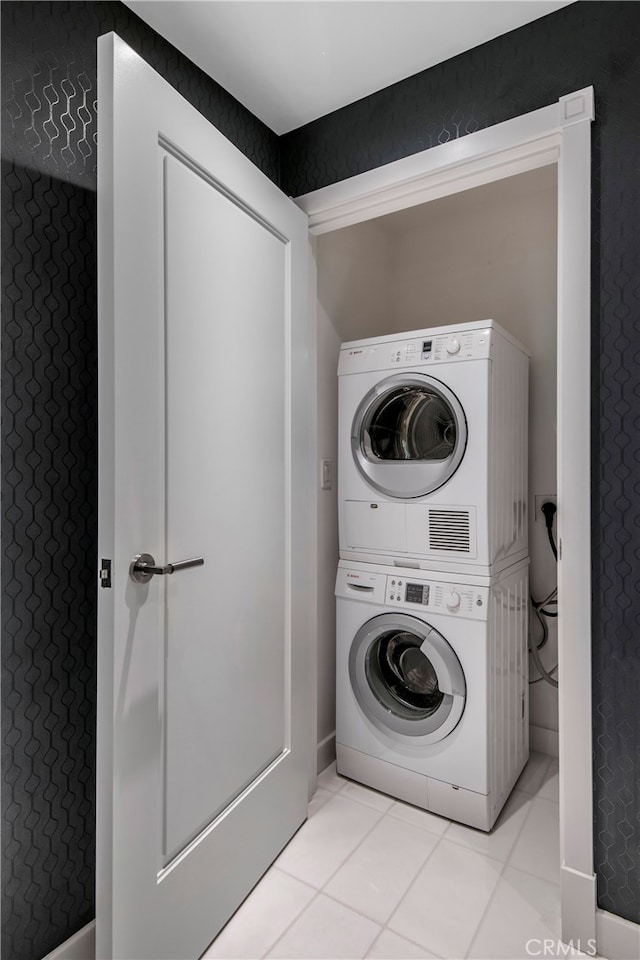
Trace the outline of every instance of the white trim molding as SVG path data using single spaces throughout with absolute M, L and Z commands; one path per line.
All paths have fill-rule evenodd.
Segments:
M 93 920 L 82 928 L 52 951 L 43 958 L 43 960 L 95 960 L 95 920 Z
M 561 869 L 560 891 L 561 901 L 562 941 L 566 943 L 581 944 L 579 948 L 582 952 L 589 952 L 585 945 L 596 942 L 596 878 L 593 872 L 585 874 L 566 866 L 563 861 Z M 598 943 L 598 953 L 602 952 Z
M 590 282 L 591 266 L 591 124 L 593 117 L 593 95 L 582 91 L 560 100 L 563 131 L 558 167 L 558 375 L 557 387 L 558 591 L 561 600 L 558 613 L 559 703 L 561 896 L 563 940 L 587 941 L 595 936 L 595 888 L 593 858 L 593 809 L 591 601 L 591 456 Z M 576 885 L 574 877 L 581 876 L 586 880 Z M 585 342 L 576 352 L 576 340 Z
M 296 202 L 308 214 L 310 233 L 317 235 L 547 165 L 558 165 L 558 508 L 560 555 L 558 576 L 561 601 L 558 620 L 559 660 L 560 839 L 562 870 L 563 939 L 586 942 L 595 935 L 595 887 L 593 866 L 591 689 L 590 396 L 590 244 L 591 165 L 590 126 L 594 116 L 594 88 L 588 87 L 563 96 L 556 103 L 296 198 Z
M 603 910 L 596 910 L 596 936 L 598 953 L 610 960 L 638 960 L 640 956 L 640 929 L 639 925 Z
M 334 731 L 317 744 L 317 772 L 318 774 L 333 762 L 336 757 L 336 747 L 335 742 L 336 736 Z
M 591 121 L 594 115 L 593 87 L 589 87 L 561 98 L 557 103 L 420 152 L 296 198 L 296 203 L 308 214 L 311 233 L 317 235 L 461 191 L 536 168 L 558 162 L 564 129 L 568 126 Z
M 592 87 L 588 87 L 568 95 L 559 98 L 559 102 L 561 113 L 560 122 L 565 127 L 569 125 L 587 120 L 592 122 L 595 118 L 594 92 Z

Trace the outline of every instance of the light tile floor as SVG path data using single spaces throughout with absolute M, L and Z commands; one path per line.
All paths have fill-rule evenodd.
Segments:
M 206 952 L 203 960 L 242 958 L 316 958 L 346 960 L 353 958 L 492 958 L 521 958 L 571 955 L 560 942 L 557 760 L 534 753 L 490 835 L 446 820 L 337 776 L 334 765 L 321 772 L 305 823 Z

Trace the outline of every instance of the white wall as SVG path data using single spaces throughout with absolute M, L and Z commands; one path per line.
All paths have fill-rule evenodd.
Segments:
M 373 221 L 317 239 L 316 252 L 318 283 L 317 330 L 317 409 L 318 413 L 317 444 L 318 478 L 320 460 L 331 459 L 333 463 L 334 485 L 331 491 L 318 490 L 317 510 L 318 536 L 318 743 L 322 744 L 335 731 L 335 609 L 334 590 L 338 551 L 337 506 L 337 365 L 340 346 L 343 341 L 358 337 L 364 329 L 369 336 L 383 331 L 388 318 L 392 285 L 389 238 L 378 222 Z M 332 758 L 325 748 L 319 751 L 319 763 Z
M 319 313 L 318 399 L 320 448 L 336 456 L 336 364 L 340 341 L 493 317 L 524 344 L 531 356 L 530 429 L 530 519 L 531 589 L 535 597 L 546 595 L 555 584 L 555 564 L 547 542 L 544 524 L 533 522 L 534 494 L 556 494 L 556 322 L 557 202 L 555 167 L 548 167 L 318 237 Z M 319 498 L 320 535 L 319 712 L 319 740 L 333 726 L 334 612 L 332 591 L 337 557 L 337 503 L 335 490 Z M 530 720 L 538 726 L 557 731 L 557 692 L 541 681 L 531 686 Z M 557 662 L 556 628 L 552 620 L 549 640 L 542 661 L 550 668 Z M 531 680 L 538 675 L 532 667 Z

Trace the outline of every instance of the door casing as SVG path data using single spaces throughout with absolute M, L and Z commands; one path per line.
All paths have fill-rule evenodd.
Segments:
M 560 812 L 562 939 L 585 942 L 596 937 L 596 919 L 601 940 L 607 940 L 609 925 L 597 909 L 592 837 L 591 626 L 590 408 L 591 376 L 590 364 L 591 124 L 595 117 L 592 86 L 561 97 L 557 103 L 432 148 L 296 198 L 296 202 L 309 216 L 311 253 L 310 298 L 314 328 L 317 332 L 317 272 L 315 266 L 315 237 L 332 231 L 544 166 L 556 165 L 558 173 L 558 396 L 557 469 L 559 558 L 558 581 L 561 600 L 558 616 L 559 673 L 573 679 L 559 688 Z M 598 951 L 607 953 L 599 940 Z

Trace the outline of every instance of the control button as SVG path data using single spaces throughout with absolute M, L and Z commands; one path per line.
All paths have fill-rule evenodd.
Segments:
M 460 595 L 456 591 L 452 590 L 445 593 L 445 603 L 447 608 L 452 611 L 456 610 L 460 607 L 461 599 Z
M 460 351 L 461 347 L 461 343 L 457 337 L 450 337 L 447 342 L 446 346 L 446 350 L 449 355 L 455 355 Z
M 398 582 L 399 587 L 400 586 L 402 586 L 402 582 L 400 579 Z
M 392 601 L 395 600 L 395 595 L 391 594 L 390 598 Z
M 481 605 L 482 607 L 483 603 L 482 598 L 478 598 L 476 601 L 476 605 L 480 607 Z
M 391 581 L 391 583 L 394 587 L 396 583 L 395 579 Z

